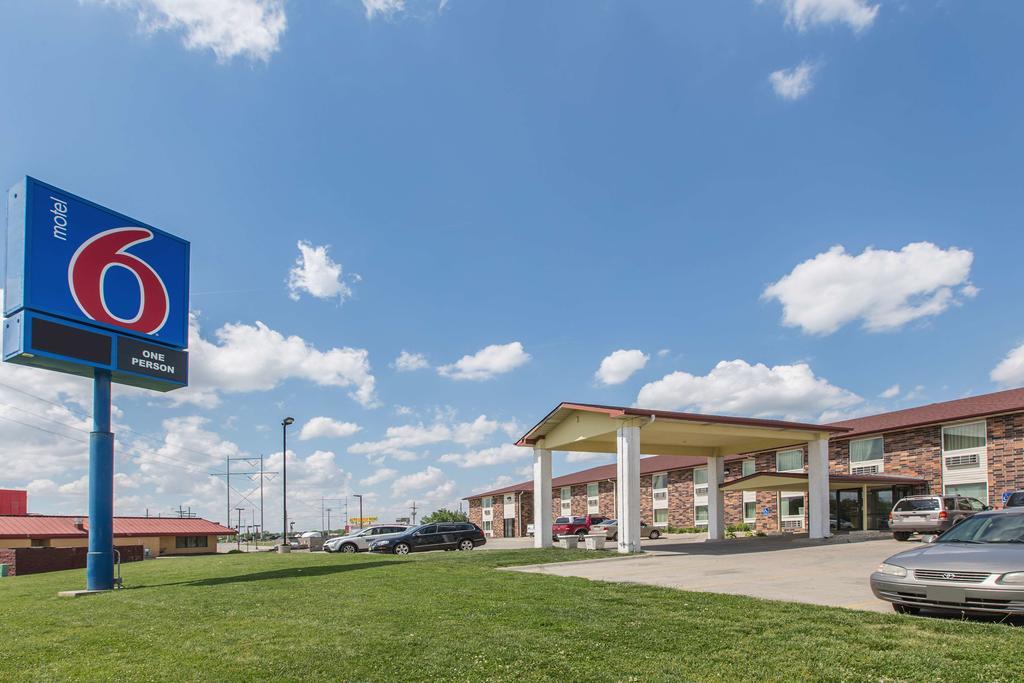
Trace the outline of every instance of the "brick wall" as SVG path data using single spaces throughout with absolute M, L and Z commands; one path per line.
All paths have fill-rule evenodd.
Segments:
M 86 567 L 88 547 L 59 548 L 43 547 L 36 548 L 0 549 L 0 564 L 7 564 L 9 576 L 33 574 L 72 569 L 82 569 Z M 142 545 L 130 545 L 128 546 L 115 546 L 121 555 L 122 563 L 142 561 L 144 552 Z
M 1024 413 L 1012 414 L 988 419 L 988 447 L 987 451 L 989 464 L 989 503 L 1002 508 L 1002 492 L 1024 489 Z

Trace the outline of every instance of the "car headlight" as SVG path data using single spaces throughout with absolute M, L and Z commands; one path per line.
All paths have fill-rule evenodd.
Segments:
M 998 579 L 997 583 L 1001 584 L 1016 585 L 1024 585 L 1024 572 L 1012 572 L 1004 574 Z
M 885 563 L 883 563 L 878 566 L 877 571 L 879 573 L 891 576 L 902 577 L 906 577 L 908 572 L 906 568 L 896 565 Z

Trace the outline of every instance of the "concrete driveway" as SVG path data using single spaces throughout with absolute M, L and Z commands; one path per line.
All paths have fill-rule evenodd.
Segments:
M 639 556 L 623 557 L 607 556 L 593 560 L 512 568 L 509 570 L 586 578 L 593 580 L 647 584 L 693 591 L 713 592 L 883 612 L 891 611 L 889 604 L 874 597 L 868 584 L 868 577 L 878 564 L 891 555 L 911 547 L 911 543 L 894 541 L 890 538 L 849 542 L 812 543 L 799 538 L 781 537 L 739 539 L 708 543 L 695 539 L 681 540 L 677 538 L 644 543 L 645 553 Z

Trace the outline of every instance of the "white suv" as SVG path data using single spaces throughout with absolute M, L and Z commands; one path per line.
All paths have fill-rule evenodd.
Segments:
M 378 525 L 359 530 L 346 536 L 333 538 L 325 542 L 323 548 L 327 552 L 342 552 L 347 553 L 368 551 L 370 542 L 389 536 L 405 532 L 410 526 L 395 524 L 393 525 Z

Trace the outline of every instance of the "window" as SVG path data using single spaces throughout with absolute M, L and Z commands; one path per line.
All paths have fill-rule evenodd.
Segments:
M 565 486 L 560 488 L 560 511 L 562 515 L 569 515 L 571 512 L 571 486 Z
M 939 499 L 935 498 L 912 498 L 900 500 L 893 509 L 894 512 L 904 512 L 911 511 L 915 512 L 926 511 L 935 511 L 940 509 Z
M 973 423 L 942 427 L 943 452 L 986 447 L 986 422 L 982 421 Z
M 884 463 L 884 444 L 883 437 L 876 437 L 872 438 L 855 440 L 850 442 L 850 473 L 855 474 L 876 474 L 882 472 Z
M 491 509 L 493 505 L 493 498 L 489 496 L 482 499 L 482 508 L 487 511 Z
M 708 506 L 706 505 L 699 505 L 695 506 L 695 525 L 708 525 Z
M 657 526 L 667 526 L 668 522 L 668 509 L 666 508 L 654 509 L 654 524 Z
M 708 488 L 708 472 L 706 467 L 702 468 L 695 468 L 693 471 L 694 491 L 695 495 L 706 496 Z
M 804 513 L 804 498 L 802 494 L 799 495 L 786 495 L 780 496 L 780 514 L 784 517 L 803 517 Z
M 741 476 L 745 477 L 752 475 L 756 473 L 756 461 L 753 459 L 747 459 L 742 461 L 742 465 Z
M 594 514 L 599 512 L 599 505 L 600 501 L 599 496 L 599 487 L 598 483 L 591 483 L 587 485 L 587 510 L 588 514 Z
M 491 520 L 484 520 L 483 526 L 483 530 L 486 534 L 490 535 L 492 532 L 492 524 L 493 524 Z
M 655 510 L 660 509 L 664 509 L 668 507 L 668 478 L 666 473 L 657 473 L 652 476 L 652 506 Z
M 568 524 L 571 522 L 571 518 L 567 517 L 559 517 L 555 519 L 554 523 L 557 524 Z
M 652 489 L 656 490 L 663 489 L 667 489 L 667 473 L 660 473 L 652 475 Z
M 208 547 L 208 536 L 177 536 L 175 539 L 175 544 L 176 548 L 204 548 Z
M 32 538 L 30 544 L 31 547 L 48 547 L 48 539 Z
M 456 524 L 442 524 L 438 525 L 438 533 L 450 533 L 456 531 Z
M 802 449 L 795 449 L 776 452 L 776 471 L 781 472 L 803 471 L 804 466 L 803 453 Z
M 974 483 L 954 484 L 947 484 L 944 489 L 945 495 L 957 495 L 970 497 L 978 499 L 984 504 L 988 504 L 988 484 L 985 482 L 978 482 Z
M 757 505 L 756 501 L 745 501 L 743 505 L 744 515 L 744 521 L 748 523 L 756 521 L 756 511 Z
M 980 453 L 967 453 L 963 454 L 946 456 L 944 465 L 948 468 L 965 468 L 978 467 L 980 463 Z

